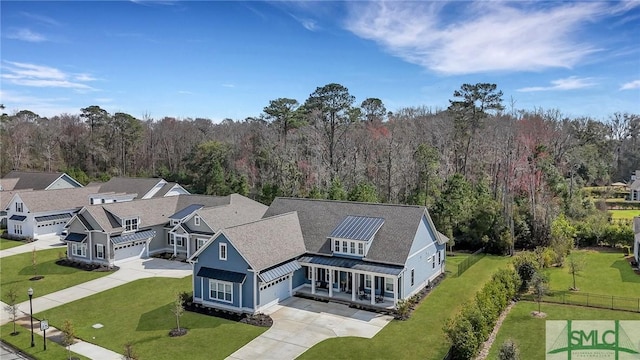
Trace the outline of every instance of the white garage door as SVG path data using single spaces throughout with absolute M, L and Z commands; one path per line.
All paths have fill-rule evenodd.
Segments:
M 264 306 L 272 302 L 277 302 L 285 300 L 291 296 L 289 289 L 289 284 L 290 274 L 268 283 L 261 285 L 260 304 Z
M 115 255 L 115 261 L 121 260 L 129 258 L 138 257 L 146 253 L 145 249 L 146 241 L 138 241 L 125 244 L 118 245 L 114 247 Z

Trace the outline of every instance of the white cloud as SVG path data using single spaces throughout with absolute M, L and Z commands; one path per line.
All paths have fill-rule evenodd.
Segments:
M 587 88 L 596 85 L 592 78 L 581 78 L 573 76 L 567 78 L 559 79 L 551 81 L 551 86 L 547 86 L 527 87 L 516 90 L 522 92 L 550 91 L 573 90 Z
M 627 90 L 640 89 L 640 80 L 636 80 L 623 84 L 620 88 L 620 90 Z
M 291 14 L 290 15 L 290 16 L 300 23 L 304 28 L 310 31 L 315 31 L 319 30 L 319 27 L 316 21 L 310 18 L 299 17 L 295 15 Z
M 350 9 L 346 28 L 358 36 L 375 41 L 384 47 L 388 52 L 405 60 L 443 74 L 465 74 L 492 71 L 535 71 L 548 68 L 570 68 L 599 49 L 575 39 L 575 34 L 587 23 L 611 13 L 602 2 L 580 2 L 541 7 L 535 2 L 513 2 L 509 3 L 489 2 L 354 2 Z
M 75 107 L 68 105 L 69 98 L 60 97 L 52 98 L 45 98 L 22 94 L 4 90 L 0 90 L 0 98 L 2 102 L 6 107 L 5 112 L 10 113 L 16 112 L 27 109 L 41 116 L 48 117 L 64 114 L 75 114 L 79 113 L 79 107 Z
M 43 35 L 30 30 L 31 29 L 24 28 L 22 29 L 18 29 L 13 31 L 6 35 L 7 38 L 12 39 L 30 42 L 42 42 L 47 41 L 47 38 Z
M 183 90 L 179 90 L 178 93 L 181 94 L 188 95 L 192 95 L 193 93 L 194 92 Z
M 6 61 L 2 67 L 3 72 L 1 76 L 3 80 L 16 85 L 32 87 L 70 88 L 77 90 L 96 90 L 89 85 L 82 83 L 85 82 L 95 80 L 95 78 L 88 74 L 81 74 L 69 75 L 56 68 L 40 65 L 25 63 Z
M 32 19 L 47 25 L 55 26 L 59 26 L 62 24 L 56 20 L 47 16 L 42 15 L 33 13 L 25 12 L 21 12 L 20 14 L 25 17 Z

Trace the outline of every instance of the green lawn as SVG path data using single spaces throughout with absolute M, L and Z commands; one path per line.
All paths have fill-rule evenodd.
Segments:
M 4 238 L 0 238 L 0 250 L 3 250 L 11 248 L 22 245 L 26 244 L 25 243 L 21 241 L 5 239 Z
M 459 277 L 448 277 L 426 298 L 407 321 L 392 321 L 372 339 L 367 339 L 352 337 L 335 338 L 326 340 L 313 347 L 302 355 L 300 359 L 327 359 L 328 353 L 332 359 L 442 359 L 449 349 L 449 345 L 443 330 L 443 326 L 448 318 L 453 317 L 462 305 L 468 302 L 497 269 L 507 266 L 510 259 L 506 257 L 499 257 L 487 255 Z
M 51 341 L 47 337 L 47 349 L 45 352 L 43 345 L 43 338 L 36 334 L 35 337 L 35 347 L 31 348 L 30 345 L 31 341 L 30 330 L 26 328 L 18 326 L 17 327 L 19 334 L 15 336 L 10 335 L 13 331 L 13 326 L 12 322 L 0 327 L 0 338 L 8 343 L 39 360 L 54 360 L 67 359 L 67 349 L 60 345 Z M 79 355 L 72 352 L 72 356 L 84 360 L 90 360 L 87 358 Z
M 466 253 L 455 253 L 454 257 L 449 254 L 447 254 L 445 266 L 446 266 L 446 272 L 453 276 L 457 274 L 458 267 L 458 263 L 459 264 L 470 256 L 470 254 Z
M 635 313 L 564 305 L 541 303 L 541 311 L 547 314 L 547 318 L 535 318 L 530 315 L 532 311 L 537 311 L 537 304 L 534 302 L 520 301 L 511 311 L 503 323 L 487 359 L 497 359 L 497 354 L 502 343 L 508 338 L 512 338 L 519 346 L 521 359 L 545 359 L 545 320 L 552 320 L 640 320 L 640 313 Z
M 580 275 L 576 276 L 576 285 L 582 293 L 591 293 L 627 297 L 640 297 L 640 276 L 634 273 L 627 261 L 620 252 L 601 252 L 580 250 L 575 252 L 583 255 L 585 260 L 585 269 Z M 569 272 L 566 261 L 564 268 L 553 268 L 546 270 L 550 278 L 550 288 L 557 291 L 564 291 L 573 286 L 572 276 Z
M 609 210 L 610 213 L 612 217 L 612 219 L 632 219 L 636 216 L 640 216 L 640 209 L 631 209 L 629 210 Z
M 40 251 L 36 251 L 37 273 L 45 278 L 35 281 L 28 280 L 35 275 L 32 264 L 32 252 L 7 257 L 0 259 L 0 299 L 5 302 L 7 301 L 6 294 L 10 288 L 15 287 L 18 293 L 18 302 L 29 300 L 27 293 L 28 288 L 33 288 L 35 297 L 44 295 L 104 276 L 108 275 L 110 272 L 93 272 L 62 266 L 55 264 L 60 251 L 64 252 L 64 248 Z
M 120 353 L 125 343 L 132 342 L 135 350 L 142 360 L 182 359 L 188 355 L 188 359 L 223 359 L 259 335 L 267 329 L 225 320 L 215 317 L 186 312 L 180 319 L 181 326 L 189 329 L 188 335 L 171 339 L 167 332 L 176 326 L 175 316 L 169 311 L 176 292 L 191 290 L 191 276 L 181 279 L 157 278 L 144 279 L 132 282 L 36 315 L 36 317 L 46 316 L 54 327 L 60 327 L 66 318 L 71 320 L 79 338 Z M 96 329 L 91 327 L 97 323 L 103 324 L 104 328 Z

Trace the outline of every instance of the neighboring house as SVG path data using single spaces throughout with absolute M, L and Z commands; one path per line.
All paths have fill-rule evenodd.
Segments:
M 115 177 L 100 185 L 98 192 L 104 194 L 113 194 L 109 196 L 96 194 L 91 200 L 91 204 L 109 203 L 114 202 L 130 201 L 136 199 L 148 199 L 189 194 L 189 192 L 177 183 L 168 182 L 160 178 L 135 178 Z
M 57 172 L 38 172 L 12 171 L 0 179 L 0 191 L 25 190 L 43 190 L 66 189 L 83 187 L 80 183 L 70 176 L 65 173 Z
M 53 172 L 34 172 L 12 171 L 0 180 L 0 226 L 4 229 L 7 225 L 7 214 L 6 209 L 14 194 L 21 192 L 36 190 L 49 190 L 69 188 L 78 188 L 83 186 L 80 183 L 65 173 Z
M 399 300 L 411 297 L 444 272 L 446 237 L 436 230 L 425 207 L 287 198 L 276 198 L 260 221 L 221 229 L 210 241 L 205 242 L 189 260 L 193 265 L 193 302 L 220 309 L 252 313 L 258 312 L 299 292 L 314 297 L 378 307 L 394 307 Z
M 633 255 L 635 259 L 636 263 L 640 263 L 640 217 L 634 217 L 633 225 L 634 229 L 634 246 Z
M 170 233 L 183 221 L 190 217 L 194 211 L 207 208 L 228 206 L 234 209 L 233 215 L 238 219 L 247 218 L 243 212 L 243 207 L 234 207 L 236 201 L 245 202 L 253 202 L 252 200 L 236 195 L 220 197 L 201 195 L 180 195 L 125 202 L 98 204 L 83 207 L 67 224 L 68 234 L 64 240 L 68 244 L 67 257 L 74 260 L 113 266 L 115 262 L 137 257 L 146 257 L 153 254 L 167 252 L 175 254 L 179 257 L 186 258 L 190 243 L 194 249 L 198 246 L 196 235 L 192 239 L 186 235 L 184 243 L 182 238 L 170 237 Z M 259 217 L 247 219 L 251 221 Z
M 170 229 L 167 236 L 167 244 L 173 247 L 173 256 L 181 256 L 190 257 L 223 228 L 227 228 L 251 222 L 262 218 L 268 207 L 262 204 L 237 194 L 233 194 L 228 197 L 230 203 L 212 207 L 205 207 L 201 205 L 192 205 L 175 214 L 170 217 Z
M 631 179 L 631 183 L 629 186 L 630 192 L 630 196 L 629 200 L 632 201 L 640 201 L 640 170 L 636 170 L 634 175 L 632 175 Z
M 35 238 L 42 236 L 60 234 L 68 220 L 72 218 L 73 214 L 88 203 L 90 195 L 96 192 L 97 187 L 83 187 L 66 189 L 18 192 L 13 194 L 5 208 L 7 215 L 7 233 L 13 237 Z

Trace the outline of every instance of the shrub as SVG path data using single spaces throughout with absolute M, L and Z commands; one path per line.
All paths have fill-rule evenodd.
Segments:
M 513 262 L 514 266 L 519 277 L 521 281 L 521 289 L 526 289 L 530 281 L 539 268 L 539 264 L 535 256 L 532 252 L 524 252 L 516 255 Z
M 498 360 L 519 360 L 520 356 L 519 355 L 519 350 L 517 344 L 511 339 L 507 339 L 501 346 L 498 356 Z
M 451 352 L 450 352 L 452 359 L 471 359 L 477 355 L 481 342 L 477 336 L 470 321 L 462 316 L 458 316 L 454 321 L 451 321 L 446 324 L 444 329 L 451 343 Z

